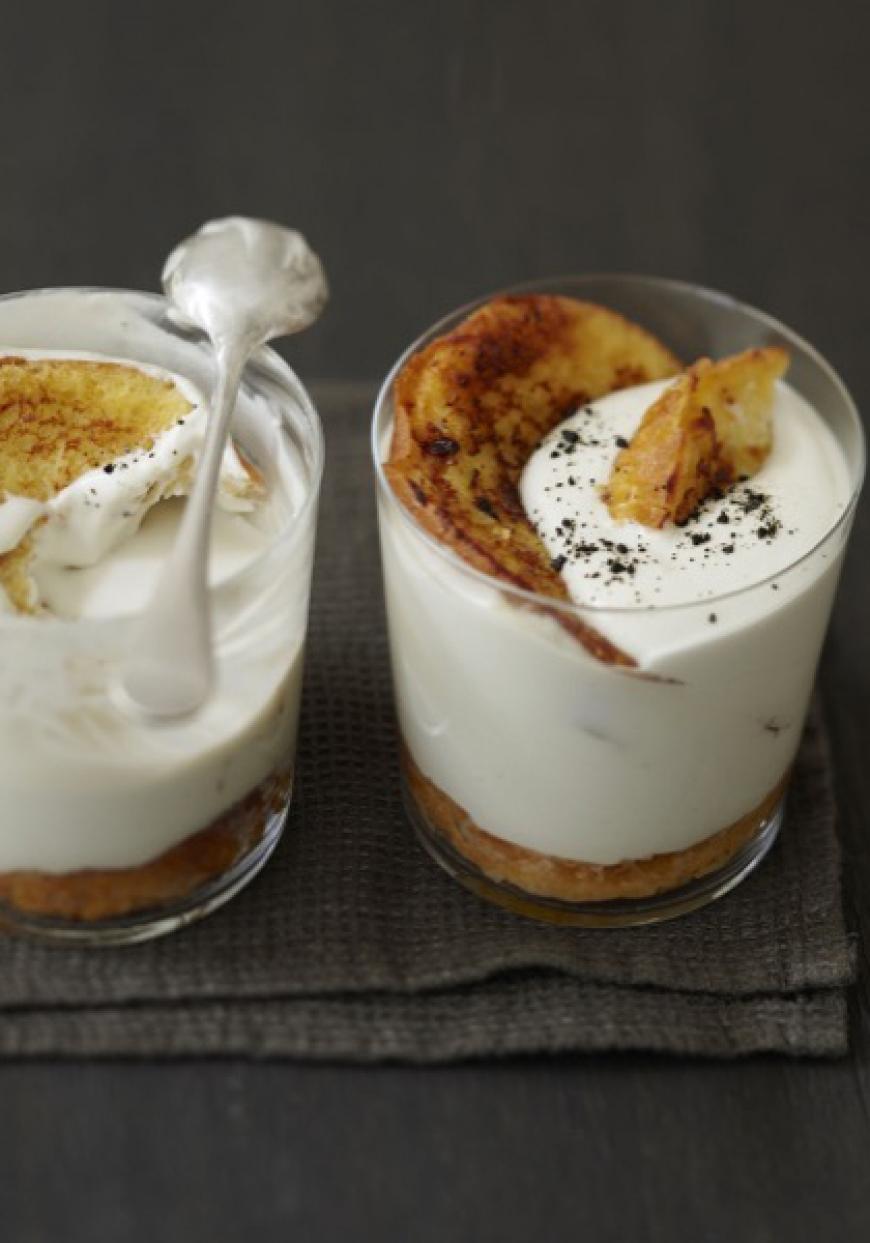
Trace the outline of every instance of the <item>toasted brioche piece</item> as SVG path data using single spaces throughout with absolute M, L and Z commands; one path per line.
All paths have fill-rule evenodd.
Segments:
M 149 446 L 153 438 L 191 410 L 191 404 L 171 381 L 119 363 L 74 359 L 28 359 L 9 356 L 0 358 L 0 496 L 12 494 L 46 502 L 86 471 L 98 468 L 135 449 Z
M 715 422 L 721 462 L 728 473 L 730 483 L 742 476 L 753 476 L 766 460 L 772 448 L 772 410 L 775 384 L 787 371 L 790 361 L 788 351 L 779 346 L 753 349 L 707 365 L 699 387 L 704 401 L 708 404 Z
M 17 611 L 35 612 L 38 592 L 28 570 L 40 526 L 47 520 L 42 508 L 84 473 L 105 467 L 135 451 L 150 450 L 159 436 L 188 415 L 194 407 L 173 380 L 124 363 L 76 358 L 29 358 L 0 355 L 0 508 L 12 499 L 32 506 L 30 521 L 24 521 L 14 543 L 0 543 L 0 592 Z M 264 480 L 254 466 L 238 454 L 241 469 L 221 473 L 221 494 L 245 509 L 264 492 Z M 188 493 L 195 468 L 193 455 L 180 456 L 171 478 L 153 486 L 146 508 L 166 496 Z
M 613 517 L 619 521 L 634 521 L 653 528 L 686 521 L 709 494 L 757 472 L 769 454 L 772 443 L 772 406 L 775 381 L 786 371 L 789 359 L 785 349 L 773 347 L 750 350 L 715 363 L 701 358 L 650 406 L 627 448 L 619 453 L 603 495 Z
M 33 612 L 35 604 L 35 591 L 33 582 L 28 572 L 28 568 L 32 550 L 32 539 L 28 536 L 16 547 L 10 551 L 0 555 L 0 612 L 3 611 L 2 592 L 14 609 L 20 612 Z
M 385 473 L 398 497 L 423 527 L 473 566 L 511 585 L 559 600 L 569 599 L 564 583 L 523 508 L 517 486 L 523 467 L 542 438 L 574 409 L 613 390 L 673 375 L 681 369 L 678 360 L 648 332 L 606 308 L 562 297 L 531 295 L 500 297 L 486 303 L 453 330 L 412 357 L 397 377 L 394 390 L 394 431 Z M 634 664 L 633 660 L 572 615 L 556 610 L 555 615 L 597 658 L 613 663 Z
M 75 359 L 28 359 L 16 356 L 0 356 L 0 500 L 8 495 L 46 502 L 86 471 L 101 467 L 138 447 L 150 446 L 155 436 L 189 412 L 192 405 L 170 381 L 118 363 Z M 0 585 L 15 608 L 25 612 L 33 610 L 34 588 L 26 570 L 33 544 L 29 537 L 0 557 Z

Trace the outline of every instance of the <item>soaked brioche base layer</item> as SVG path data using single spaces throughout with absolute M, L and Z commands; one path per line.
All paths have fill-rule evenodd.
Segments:
M 448 845 L 495 885 L 507 884 L 527 894 L 568 903 L 605 902 L 644 899 L 682 888 L 701 877 L 720 871 L 769 824 L 783 798 L 789 774 L 785 774 L 758 806 L 736 821 L 685 850 L 658 853 L 645 858 L 624 860 L 611 865 L 589 864 L 543 853 L 505 841 L 474 823 L 466 811 L 425 776 L 403 744 L 402 767 L 408 790 L 428 828 L 445 838 Z
M 198 831 L 149 862 L 132 868 L 86 869 L 61 873 L 27 870 L 0 872 L 0 905 L 11 913 L 89 923 L 129 916 L 185 901 L 232 870 L 258 845 L 272 820 L 286 808 L 292 788 L 292 772 L 285 770 L 271 775 L 210 825 Z

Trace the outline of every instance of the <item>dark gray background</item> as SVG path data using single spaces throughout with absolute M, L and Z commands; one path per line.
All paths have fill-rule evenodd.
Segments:
M 81 282 L 154 288 L 164 253 L 203 218 L 234 211 L 272 216 L 300 226 L 326 259 L 335 297 L 327 317 L 291 354 L 305 378 L 376 378 L 416 331 L 460 301 L 517 279 L 581 270 L 634 269 L 708 282 L 763 306 L 809 336 L 843 372 L 860 403 L 870 395 L 868 193 L 868 11 L 864 4 L 479 2 L 369 3 L 126 4 L 5 4 L 0 27 L 0 289 Z M 852 1057 L 834 1065 L 762 1059 L 730 1066 L 623 1057 L 423 1070 L 200 1063 L 158 1065 L 21 1063 L 0 1065 L 0 1238 L 4 1243 L 184 1240 L 528 1240 L 864 1240 L 870 1236 L 870 1082 L 866 1011 L 854 997 Z M 868 519 L 862 510 L 824 668 L 823 687 L 834 734 L 854 922 L 870 923 L 868 622 Z

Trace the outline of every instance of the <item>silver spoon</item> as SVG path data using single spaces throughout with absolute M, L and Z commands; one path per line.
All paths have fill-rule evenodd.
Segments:
M 162 570 L 153 597 L 139 621 L 132 646 L 121 672 L 121 684 L 128 700 L 151 717 L 175 717 L 192 712 L 206 700 L 213 684 L 214 671 L 207 575 L 207 560 L 212 507 L 229 427 L 243 368 L 251 353 L 272 338 L 299 332 L 317 320 L 329 293 L 321 264 L 299 233 L 268 222 L 239 217 L 209 222 L 169 254 L 161 278 L 175 321 L 202 329 L 213 343 L 217 366 L 217 379 L 204 442 L 191 495 L 186 504 L 176 541 Z

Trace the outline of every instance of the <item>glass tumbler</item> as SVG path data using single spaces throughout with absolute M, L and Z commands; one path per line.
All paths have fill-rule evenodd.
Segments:
M 47 940 L 100 944 L 133 942 L 163 934 L 203 916 L 233 897 L 262 868 L 281 836 L 291 795 L 317 506 L 324 453 L 321 425 L 305 387 L 276 353 L 263 348 L 245 369 L 233 423 L 233 436 L 266 480 L 272 517 L 264 546 L 251 562 L 210 589 L 215 659 L 214 691 L 199 711 L 178 720 L 154 721 L 137 715 L 118 692 L 121 663 L 135 636 L 136 612 L 82 620 L 0 613 L 0 794 L 0 927 Z M 174 325 L 160 296 L 127 291 L 74 289 L 15 294 L 0 299 L 0 343 L 5 354 L 20 349 L 75 351 L 157 366 L 187 378 L 208 396 L 213 384 L 212 352 L 205 340 Z
M 391 439 L 394 378 L 412 355 L 461 322 L 478 303 L 453 313 L 413 343 L 389 373 L 374 412 L 373 447 L 392 667 L 400 730 L 403 791 L 407 811 L 421 842 L 446 871 L 479 895 L 524 915 L 579 926 L 620 926 L 660 921 L 697 908 L 736 886 L 768 852 L 782 823 L 785 792 L 801 736 L 864 467 L 864 442 L 858 414 L 841 380 L 810 345 L 774 319 L 719 293 L 686 284 L 643 276 L 586 276 L 527 286 L 509 293 L 555 293 L 602 304 L 643 325 L 684 360 L 724 356 L 755 346 L 784 345 L 792 358 L 787 382 L 810 403 L 832 431 L 847 465 L 850 491 L 838 518 L 811 550 L 763 581 L 704 600 L 661 607 L 616 608 L 581 606 L 519 590 L 474 568 L 425 530 L 396 497 L 382 468 Z M 559 618 L 586 623 L 605 635 L 630 634 L 657 655 L 649 668 L 602 663 L 577 642 Z

